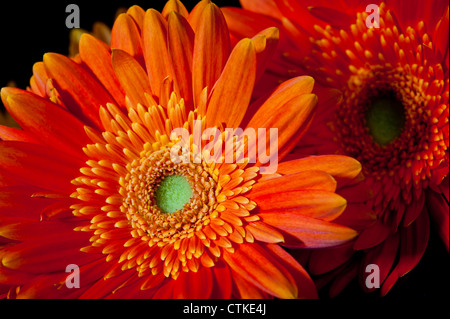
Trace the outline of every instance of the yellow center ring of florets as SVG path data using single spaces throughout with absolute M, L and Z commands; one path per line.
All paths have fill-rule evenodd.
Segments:
M 132 162 L 129 168 L 129 173 L 125 178 L 125 187 L 120 191 L 124 196 L 124 200 L 120 210 L 125 213 L 133 228 L 137 230 L 137 235 L 151 244 L 165 245 L 180 239 L 192 236 L 195 230 L 201 229 L 203 225 L 208 224 L 212 214 L 218 204 L 215 199 L 220 189 L 217 182 L 217 178 L 205 162 L 201 163 L 174 163 L 170 157 L 170 149 L 166 148 L 155 152 L 145 152 L 141 158 Z M 167 213 L 158 206 L 156 193 L 166 177 L 179 176 L 184 178 L 189 183 L 192 193 L 190 200 L 180 209 L 171 213 Z
M 367 70 L 363 69 L 357 74 L 349 78 L 348 89 L 344 91 L 344 104 L 339 109 L 330 124 L 331 129 L 337 133 L 337 138 L 347 153 L 355 157 L 364 164 L 366 174 L 383 171 L 387 173 L 399 166 L 405 166 L 412 153 L 419 151 L 423 144 L 423 140 L 428 137 L 422 129 L 429 120 L 428 112 L 423 112 L 426 98 L 418 87 L 418 79 L 405 73 L 401 67 L 395 69 L 385 68 L 380 66 Z

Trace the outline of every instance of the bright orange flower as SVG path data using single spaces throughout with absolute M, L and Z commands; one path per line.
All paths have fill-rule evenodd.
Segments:
M 335 269 L 335 274 L 340 274 L 332 287 L 332 295 L 336 294 L 358 273 L 364 278 L 365 265 L 379 264 L 383 295 L 387 293 L 397 280 L 417 265 L 427 246 L 431 216 L 448 251 L 449 243 L 448 181 L 449 111 L 449 55 L 448 33 L 449 19 L 448 1 L 360 1 L 240 0 L 245 10 L 227 7 L 224 12 L 233 36 L 238 39 L 270 26 L 280 27 L 280 45 L 278 53 L 265 76 L 265 84 L 305 73 L 311 74 L 322 88 L 341 90 L 342 102 L 335 106 L 322 102 L 320 93 L 317 118 L 295 153 L 302 154 L 328 154 L 336 152 L 354 157 L 361 162 L 367 185 L 374 195 L 369 203 L 378 214 L 378 222 L 364 230 L 354 243 L 335 249 L 314 253 L 309 262 L 312 273 L 322 274 Z M 365 252 L 358 264 L 353 250 Z M 379 11 L 366 7 L 373 3 L 379 4 Z M 324 264 L 324 258 L 330 259 L 332 253 L 333 263 Z M 380 13 L 377 26 L 376 13 Z M 348 219 L 348 226 L 355 222 Z M 364 279 L 360 283 L 366 289 Z
M 111 48 L 87 33 L 81 36 L 78 55 L 73 59 L 54 53 L 45 54 L 43 61 L 34 65 L 30 91 L 3 87 L 0 98 L 23 129 L 0 127 L 0 188 L 0 291 L 7 297 L 30 298 L 256 298 L 267 297 L 290 298 L 312 298 L 317 296 L 314 284 L 303 268 L 281 246 L 312 248 L 339 245 L 353 239 L 356 231 L 333 222 L 346 207 L 346 201 L 335 193 L 337 183 L 349 183 L 360 174 L 360 163 L 346 156 L 321 156 L 278 163 L 278 173 L 262 175 L 261 166 L 249 151 L 256 146 L 247 139 L 243 162 L 223 163 L 198 156 L 194 147 L 204 147 L 205 141 L 199 144 L 194 141 L 196 128 L 217 127 L 225 140 L 230 137 L 224 128 L 239 128 L 249 106 L 255 82 L 259 78 L 277 43 L 278 31 L 272 27 L 249 39 L 243 39 L 231 51 L 229 32 L 221 11 L 211 1 L 202 1 L 189 13 L 179 1 L 170 0 L 161 13 L 134 6 L 118 17 L 112 29 Z M 311 123 L 316 104 L 312 78 L 303 76 L 285 82 L 269 95 L 254 102 L 260 105 L 259 111 L 250 118 L 244 128 L 278 128 L 279 161 L 292 149 Z M 81 288 L 66 287 L 66 266 L 75 264 L 79 267 Z M 176 142 L 192 148 L 186 163 L 171 160 L 171 152 Z M 172 140 L 174 128 L 183 128 L 189 132 L 187 138 Z M 237 146 L 230 151 L 237 159 L 242 152 Z M 271 154 L 264 144 L 262 149 Z

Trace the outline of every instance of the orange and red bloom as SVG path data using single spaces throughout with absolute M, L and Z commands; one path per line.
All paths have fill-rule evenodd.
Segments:
M 311 74 L 320 86 L 318 116 L 313 122 L 310 129 L 294 152 L 299 156 L 314 154 L 346 154 L 359 160 L 372 198 L 367 197 L 367 202 L 378 215 L 378 221 L 365 228 L 354 242 L 337 248 L 313 253 L 309 261 L 310 272 L 317 274 L 334 273 L 337 277 L 332 287 L 332 295 L 336 294 L 355 276 L 363 274 L 367 264 L 379 264 L 383 295 L 387 293 L 397 280 L 416 266 L 426 249 L 430 230 L 430 224 L 434 224 L 448 251 L 449 243 L 448 181 L 449 111 L 449 48 L 448 37 L 449 15 L 448 1 L 385 1 L 344 1 L 258 0 L 241 0 L 244 9 L 226 8 L 224 12 L 235 40 L 250 35 L 271 25 L 280 28 L 280 45 L 260 87 L 265 89 L 281 80 L 301 74 Z M 365 8 L 375 2 L 379 9 L 379 21 L 374 21 Z M 341 91 L 342 101 L 335 105 L 327 103 L 329 96 L 336 94 L 336 90 Z M 358 201 L 357 197 L 349 196 L 349 202 Z M 355 218 L 346 225 L 358 224 Z M 331 254 L 334 261 L 326 266 Z
M 338 186 L 359 182 L 361 167 L 358 161 L 346 156 L 326 155 L 286 161 L 281 161 L 295 146 L 311 124 L 316 110 L 317 96 L 311 93 L 315 82 L 311 77 L 299 76 L 283 83 L 265 97 L 252 101 L 253 88 L 273 55 L 278 39 L 278 29 L 269 28 L 240 41 L 232 48 L 225 18 L 217 6 L 206 0 L 202 1 L 189 13 L 179 0 L 170 0 L 161 13 L 134 6 L 118 17 L 112 29 L 110 47 L 87 33 L 80 38 L 79 54 L 72 59 L 56 53 L 48 53 L 34 67 L 29 90 L 2 88 L 2 101 L 21 129 L 0 126 L 0 292 L 3 297 L 17 298 L 313 298 L 317 296 L 316 287 L 304 268 L 283 248 L 320 248 L 340 245 L 353 239 L 358 233 L 353 229 L 333 222 L 346 208 L 346 200 L 335 193 Z M 224 139 L 230 138 L 223 129 L 237 128 L 245 124 L 244 128 L 278 128 L 278 173 L 262 175 L 260 170 L 261 164 L 251 157 L 249 149 L 256 146 L 245 140 L 244 161 L 233 163 L 219 163 L 204 160 L 176 163 L 170 159 L 173 128 L 183 128 L 191 133 L 185 142 L 194 148 L 201 146 L 191 139 L 196 126 L 217 128 Z M 65 285 L 67 265 L 80 267 L 81 288 L 71 289 Z M 240 150 L 236 147 L 231 151 L 238 159 Z M 247 112 L 257 108 L 255 115 Z

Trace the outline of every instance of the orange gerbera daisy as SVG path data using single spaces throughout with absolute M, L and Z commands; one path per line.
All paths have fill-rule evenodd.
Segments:
M 352 229 L 332 222 L 345 210 L 346 201 L 335 193 L 336 181 L 345 184 L 359 176 L 361 167 L 356 160 L 343 156 L 322 156 L 278 163 L 278 173 L 262 174 L 263 161 L 256 160 L 250 151 L 256 147 L 256 141 L 231 135 L 225 128 L 239 128 L 249 106 L 254 85 L 274 51 L 278 38 L 278 31 L 272 27 L 249 39 L 243 39 L 231 51 L 228 27 L 221 12 L 211 1 L 202 1 L 189 13 L 179 0 L 170 0 L 161 13 L 134 6 L 118 17 L 112 29 L 111 47 L 87 34 L 81 36 L 78 56 L 73 59 L 54 53 L 45 54 L 43 61 L 34 65 L 29 91 L 3 87 L 0 98 L 22 129 L 0 127 L 0 155 L 0 292 L 7 297 L 30 298 L 270 298 L 317 297 L 315 286 L 306 272 L 281 246 L 312 248 L 339 245 L 353 239 L 357 233 Z M 278 129 L 279 160 L 294 147 L 311 122 L 316 104 L 312 77 L 297 77 L 282 84 L 268 97 L 257 100 L 261 110 L 253 115 L 245 127 L 258 129 Z M 216 128 L 224 140 L 244 141 L 244 152 L 237 144 L 226 153 L 237 160 L 232 163 L 223 163 L 197 151 L 205 146 L 205 141 L 195 142 L 195 129 Z M 67 284 L 67 266 L 78 266 L 81 285 L 79 289 Z M 178 145 L 188 149 L 186 162 L 173 161 L 173 148 Z M 272 147 L 259 146 L 259 142 L 267 137 L 264 130 L 258 141 L 258 147 L 273 156 Z M 189 133 L 181 138 L 172 132 L 178 128 Z
M 387 293 L 397 280 L 416 266 L 427 247 L 431 217 L 447 249 L 449 245 L 448 179 L 449 113 L 449 54 L 448 34 L 449 16 L 448 1 L 383 1 L 352 1 L 248 0 L 241 0 L 244 9 L 226 8 L 224 12 L 233 36 L 238 39 L 269 26 L 280 27 L 280 44 L 278 53 L 265 76 L 265 85 L 306 72 L 314 77 L 323 89 L 339 89 L 342 93 L 342 102 L 336 106 L 321 102 L 316 119 L 295 154 L 322 154 L 337 153 L 350 155 L 361 162 L 366 179 L 365 183 L 373 193 L 373 198 L 368 202 L 378 214 L 378 222 L 364 230 L 355 242 L 337 250 L 314 253 L 310 261 L 311 272 L 321 274 L 336 268 L 339 275 L 332 290 L 336 295 L 359 271 L 362 285 L 365 289 L 365 265 L 378 264 L 383 294 Z M 365 252 L 360 263 L 355 263 L 354 250 Z M 335 256 L 333 263 L 326 265 L 322 257 L 329 258 L 331 252 Z M 374 3 L 378 6 L 370 8 L 366 6 Z

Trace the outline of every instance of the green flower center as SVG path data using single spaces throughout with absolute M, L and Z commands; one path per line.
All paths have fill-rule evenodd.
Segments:
M 185 204 L 189 202 L 193 194 L 191 186 L 185 177 L 178 175 L 171 175 L 164 178 L 161 182 L 159 187 L 157 188 L 155 196 L 157 205 L 163 213 L 173 213 L 183 208 Z
M 399 100 L 392 96 L 384 96 L 378 98 L 371 103 L 366 114 L 366 122 L 374 141 L 380 145 L 384 146 L 390 143 L 400 135 L 404 127 L 405 121 L 405 111 L 403 105 Z

